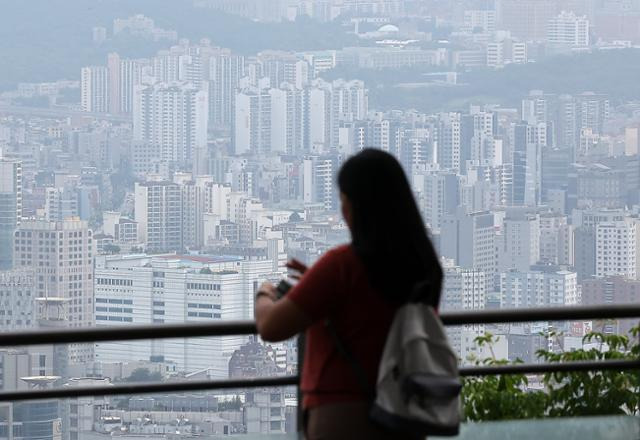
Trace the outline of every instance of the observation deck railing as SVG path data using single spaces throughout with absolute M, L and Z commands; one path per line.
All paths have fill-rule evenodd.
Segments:
M 171 338 L 210 337 L 236 335 L 256 335 L 256 324 L 251 321 L 223 321 L 214 323 L 170 324 L 147 326 L 106 327 L 17 332 L 0 334 L 0 347 L 16 347 L 32 345 L 86 343 L 105 341 L 116 341 Z M 76 387 L 0 392 L 0 402 L 96 396 L 178 392 L 265 387 L 297 386 L 299 382 L 298 374 L 278 377 L 217 380 L 114 384 L 110 386 L 88 387 Z M 440 316 L 445 326 L 546 321 L 564 321 L 596 319 L 640 318 L 640 305 L 625 304 L 620 305 L 582 306 L 443 312 Z M 640 369 L 640 359 L 634 360 L 584 361 L 557 363 L 528 363 L 507 365 L 462 367 L 459 372 L 463 376 L 476 376 L 527 373 L 532 374 L 565 371 L 592 371 L 603 370 Z

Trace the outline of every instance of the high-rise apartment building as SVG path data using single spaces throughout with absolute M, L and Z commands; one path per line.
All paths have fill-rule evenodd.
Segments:
M 475 33 L 479 31 L 483 33 L 490 34 L 496 31 L 496 15 L 495 10 L 485 9 L 475 9 L 473 10 L 465 10 L 463 20 L 462 31 L 468 33 Z
M 236 154 L 241 154 L 252 153 L 256 154 L 269 152 L 271 147 L 271 104 L 272 98 L 266 89 L 262 90 L 256 89 L 254 90 L 245 90 L 236 94 L 235 101 L 234 144 Z
M 441 304 L 442 310 L 476 310 L 485 309 L 487 297 L 488 279 L 483 271 L 471 269 L 465 269 L 453 265 L 451 260 L 443 259 L 444 271 L 444 282 L 442 291 Z M 464 364 L 476 351 L 475 337 L 485 335 L 485 325 L 466 325 L 459 327 L 447 327 L 447 334 L 452 347 Z
M 305 103 L 305 96 L 304 92 L 285 82 L 281 88 L 277 89 L 270 89 L 271 129 L 270 138 L 271 146 L 270 151 L 275 152 L 280 152 L 288 154 L 300 154 L 303 150 L 306 124 Z
M 183 249 L 182 232 L 182 195 L 180 185 L 170 182 L 149 182 L 135 183 L 135 220 L 138 224 L 138 239 L 145 244 L 148 251 L 156 252 L 165 251 L 175 251 Z
M 441 169 L 456 172 L 460 172 L 461 166 L 461 117 L 460 113 L 444 113 L 440 115 L 440 121 L 438 133 L 437 161 Z
M 109 112 L 114 114 L 121 113 L 130 114 L 133 110 L 134 86 L 138 85 L 142 82 L 143 68 L 149 62 L 145 60 L 122 59 L 117 53 L 110 53 L 107 58 L 108 80 Z
M 105 66 L 90 66 L 81 68 L 81 106 L 82 110 L 87 112 L 104 113 L 109 112 L 109 69 Z
M 574 266 L 574 236 L 575 226 L 568 224 L 567 217 L 559 215 L 548 214 L 544 214 L 539 217 L 540 231 L 540 261 L 545 264 Z
M 19 226 L 22 215 L 22 167 L 21 162 L 15 160 L 2 158 L 0 154 L 0 270 L 5 270 L 11 268 L 13 263 L 13 238 L 14 230 Z
M 479 270 L 485 273 L 488 282 L 491 286 L 497 265 L 495 215 L 490 212 L 479 212 L 467 213 L 463 207 L 459 207 L 454 215 L 445 215 L 442 220 L 440 240 L 440 253 L 443 257 L 452 259 L 455 265 L 465 269 Z
M 64 186 L 66 187 L 54 188 L 45 188 L 45 205 L 44 209 L 45 219 L 49 221 L 62 221 L 70 217 L 75 217 L 79 216 L 79 210 L 78 189 L 70 186 Z
M 554 45 L 558 45 L 568 47 L 588 47 L 590 43 L 589 38 L 589 21 L 586 16 L 576 16 L 575 13 L 563 11 L 558 15 L 550 19 L 547 25 L 547 43 Z
M 133 141 L 148 144 L 163 162 L 180 165 L 191 164 L 200 152 L 206 149 L 208 120 L 208 95 L 206 90 L 200 90 L 187 81 L 136 86 L 134 94 L 133 113 Z
M 592 130 L 594 134 L 603 134 L 605 121 L 609 120 L 610 112 L 610 101 L 608 95 L 590 92 L 586 92 L 576 96 L 577 112 L 577 122 L 578 120 L 577 135 L 579 136 L 580 130 L 587 128 Z
M 539 128 L 547 126 L 543 123 L 534 125 L 527 124 L 523 123 L 514 124 L 513 131 L 513 197 L 512 204 L 516 206 L 536 206 L 541 200 L 542 145 L 546 137 L 540 133 Z
M 240 80 L 244 75 L 245 67 L 245 60 L 243 56 L 233 54 L 227 50 L 221 50 L 209 58 L 209 121 L 211 126 L 220 129 L 231 129 L 234 122 L 235 108 L 235 100 L 236 90 L 238 89 Z
M 577 280 L 577 273 L 551 266 L 545 266 L 535 267 L 527 271 L 510 270 L 502 273 L 500 278 L 501 308 L 516 308 L 573 305 L 579 304 Z
M 294 54 L 286 52 L 272 51 L 265 51 L 258 54 L 257 59 L 264 77 L 269 78 L 270 87 L 278 88 L 284 83 L 290 84 L 300 90 L 310 82 L 310 67 L 308 62 Z
M 335 155 L 327 155 L 323 156 L 315 156 L 303 159 L 303 199 L 305 203 L 321 203 L 326 211 L 336 211 L 338 207 L 338 194 L 335 182 L 338 169 L 340 165 L 340 157 Z
M 638 236 L 640 229 L 640 221 L 635 218 L 628 218 L 619 222 L 606 222 L 600 223 L 596 226 L 595 235 L 596 240 L 595 245 L 596 256 L 595 275 L 599 277 L 618 276 L 622 276 L 629 279 L 638 279 L 639 270 L 638 263 L 638 255 L 640 248 L 640 243 Z
M 14 262 L 16 268 L 28 268 L 36 271 L 35 290 L 37 297 L 56 297 L 68 299 L 68 308 L 67 313 L 70 327 L 93 326 L 93 272 L 94 244 L 93 235 L 86 222 L 73 217 L 64 221 L 24 220 L 14 234 Z
M 454 173 L 446 172 L 440 172 L 424 176 L 423 194 L 424 218 L 426 225 L 433 231 L 440 231 L 442 220 L 445 215 L 455 214 L 456 209 L 460 204 L 460 196 L 461 186 L 460 177 Z
M 640 281 L 636 280 L 631 280 L 622 276 L 613 276 L 615 277 L 596 278 L 586 279 L 581 282 L 581 304 L 586 305 L 600 306 L 604 304 L 637 304 L 640 299 Z M 603 331 L 606 333 L 627 334 L 632 328 L 637 326 L 637 320 L 633 319 L 624 319 L 622 320 L 608 320 L 596 323 L 596 331 Z
M 505 271 L 514 268 L 521 271 L 526 271 L 540 260 L 540 218 L 538 214 L 520 211 L 510 210 L 507 214 L 503 221 L 502 234 L 499 241 L 498 254 L 499 271 Z

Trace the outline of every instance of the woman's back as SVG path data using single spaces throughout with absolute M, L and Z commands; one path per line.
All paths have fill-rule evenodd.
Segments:
M 305 395 L 304 406 L 309 408 L 330 403 L 367 399 L 349 362 L 337 351 L 335 342 L 325 323 L 330 319 L 341 341 L 349 350 L 367 374 L 368 382 L 372 391 L 377 377 L 378 366 L 395 309 L 388 303 L 371 287 L 364 266 L 349 244 L 329 251 L 306 273 L 287 297 L 311 318 L 313 324 L 307 329 L 305 354 L 301 386 Z

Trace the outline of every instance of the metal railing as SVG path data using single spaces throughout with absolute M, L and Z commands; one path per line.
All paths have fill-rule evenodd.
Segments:
M 226 322 L 187 324 L 168 324 L 152 326 L 137 326 L 16 332 L 0 334 L 0 347 L 13 347 L 33 345 L 152 339 L 226 336 L 233 335 L 252 335 L 257 333 L 254 321 L 230 321 Z M 84 396 L 159 393 L 262 387 L 290 386 L 298 384 L 300 378 L 296 375 L 277 377 L 198 381 L 188 381 L 116 384 L 111 386 L 89 387 L 67 387 L 52 389 L 0 392 L 0 401 L 17 401 L 38 399 L 71 398 Z M 640 305 L 627 304 L 621 305 L 583 306 L 444 312 L 440 315 L 443 323 L 448 326 L 545 321 L 559 321 L 591 319 L 619 319 L 640 317 Z M 526 373 L 533 374 L 564 371 L 584 371 L 632 369 L 640 369 L 640 360 L 591 361 L 464 367 L 460 369 L 461 376 L 475 376 Z

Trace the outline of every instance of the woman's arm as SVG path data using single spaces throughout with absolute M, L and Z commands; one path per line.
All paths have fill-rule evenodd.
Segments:
M 270 283 L 263 283 L 257 293 L 254 313 L 258 332 L 262 339 L 268 342 L 277 342 L 288 339 L 305 330 L 311 323 L 311 319 L 292 301 L 284 297 L 278 300 L 275 286 Z

